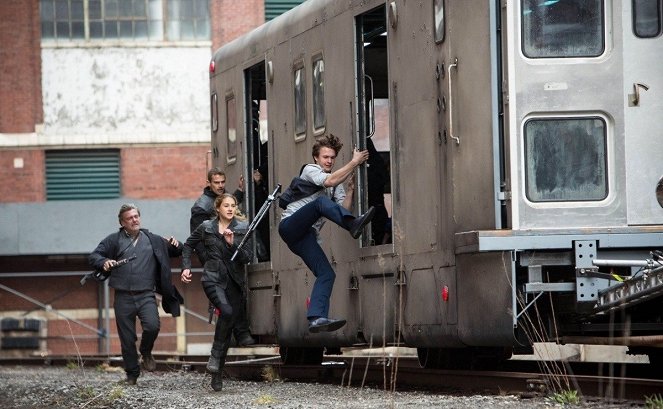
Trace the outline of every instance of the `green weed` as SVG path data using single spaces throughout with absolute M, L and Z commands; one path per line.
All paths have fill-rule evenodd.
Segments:
M 563 405 L 580 404 L 580 399 L 576 390 L 566 390 L 553 394 L 548 398 L 552 401 Z
M 645 396 L 646 400 L 645 401 L 645 407 L 648 409 L 663 409 L 663 396 L 659 394 L 654 394 L 656 395 L 649 396 Z

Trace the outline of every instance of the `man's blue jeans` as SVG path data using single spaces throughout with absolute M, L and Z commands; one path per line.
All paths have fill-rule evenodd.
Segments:
M 308 320 L 320 317 L 328 317 L 330 298 L 335 278 L 335 273 L 317 240 L 315 230 L 311 227 L 321 217 L 325 217 L 348 231 L 350 224 L 355 218 L 349 211 L 326 196 L 322 196 L 307 204 L 288 217 L 282 220 L 279 225 L 279 234 L 288 246 L 290 250 L 301 258 L 316 277 L 312 292 L 307 316 Z

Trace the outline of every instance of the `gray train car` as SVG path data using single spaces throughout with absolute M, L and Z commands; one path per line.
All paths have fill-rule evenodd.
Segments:
M 264 342 L 277 342 L 287 363 L 319 362 L 324 351 L 352 345 L 417 347 L 422 366 L 447 367 L 529 351 L 535 341 L 628 345 L 631 352 L 648 354 L 652 362 L 660 361 L 663 342 L 661 248 L 663 244 L 663 129 L 663 44 L 660 1 L 560 0 L 462 0 L 310 0 L 217 50 L 210 65 L 211 139 L 214 164 L 225 169 L 231 182 L 243 175 L 248 182 L 257 168 L 265 176 L 270 193 L 278 183 L 286 185 L 311 158 L 311 146 L 320 135 L 335 134 L 345 142 L 337 163 L 347 163 L 353 146 L 371 149 L 373 162 L 358 171 L 354 210 L 356 214 L 377 203 L 383 216 L 357 241 L 333 224 L 323 228 L 323 246 L 336 272 L 330 316 L 347 318 L 347 325 L 334 333 L 309 334 L 305 310 L 314 276 L 277 236 L 281 209 L 272 205 L 256 232 L 270 251 L 247 268 L 251 330 Z M 258 185 L 247 183 L 246 212 L 253 218 L 262 206 Z

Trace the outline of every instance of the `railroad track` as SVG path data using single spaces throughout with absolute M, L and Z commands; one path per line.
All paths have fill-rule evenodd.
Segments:
M 404 390 L 421 389 L 434 392 L 458 393 L 519 394 L 525 396 L 540 396 L 568 389 L 575 390 L 587 399 L 600 399 L 612 402 L 643 401 L 646 397 L 661 393 L 663 389 L 662 375 L 646 364 L 622 364 L 556 363 L 557 370 L 541 370 L 541 362 L 529 361 L 510 361 L 498 368 L 488 368 L 484 370 L 457 370 L 421 369 L 414 358 L 326 356 L 322 365 L 283 365 L 278 355 L 229 356 L 224 371 L 227 376 L 239 380 L 316 382 L 358 387 L 371 387 L 389 390 Z M 121 367 L 121 357 L 95 356 L 48 356 L 46 357 L 12 358 L 0 359 L 0 365 L 38 365 L 65 366 L 74 364 L 89 367 L 95 367 L 102 364 Z M 187 371 L 205 372 L 207 356 L 155 354 L 158 371 Z

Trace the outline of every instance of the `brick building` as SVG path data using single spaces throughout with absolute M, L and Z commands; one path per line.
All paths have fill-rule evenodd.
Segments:
M 88 270 L 86 256 L 102 238 L 117 228 L 116 213 L 121 203 L 134 202 L 143 210 L 143 225 L 156 233 L 187 239 L 189 208 L 205 185 L 205 174 L 210 164 L 208 66 L 214 49 L 294 6 L 302 1 L 256 0 L 119 0 L 3 0 L 0 9 L 0 173 L 3 177 L 0 186 L 0 316 L 45 319 L 40 350 L 53 354 L 96 353 L 103 350 L 95 329 L 101 328 L 102 287 L 77 285 L 82 273 Z M 160 336 L 156 349 L 185 350 L 186 339 Z M 164 317 L 161 332 L 181 333 L 183 321 Z M 32 327 L 20 321 L 2 326 L 5 335 Z M 120 351 L 115 338 L 111 335 L 111 352 Z M 76 343 L 69 342 L 73 333 L 81 336 Z M 44 311 L 52 308 L 58 315 Z M 114 333 L 114 323 L 108 327 Z

